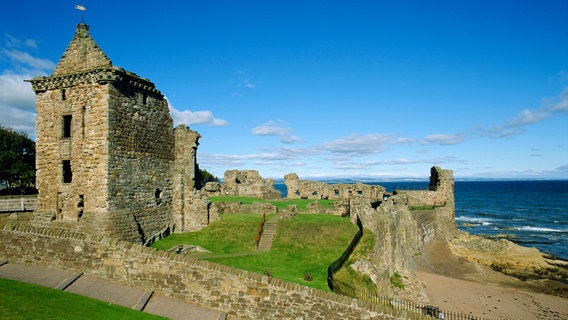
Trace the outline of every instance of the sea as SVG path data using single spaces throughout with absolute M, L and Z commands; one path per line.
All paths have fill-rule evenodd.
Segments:
M 497 239 L 506 239 L 526 247 L 535 247 L 541 251 L 559 258 L 568 259 L 568 180 L 554 181 L 459 181 L 455 182 L 455 218 L 458 229 L 474 234 Z M 380 185 L 391 192 L 395 189 L 414 190 L 425 190 L 428 186 L 428 181 L 367 182 Z M 285 194 L 285 185 L 277 182 L 274 186 Z M 332 183 L 342 183 L 340 180 Z

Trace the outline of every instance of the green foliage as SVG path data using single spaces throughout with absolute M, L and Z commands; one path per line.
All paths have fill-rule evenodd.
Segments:
M 70 293 L 26 283 L 0 278 L 0 319 L 7 319 L 65 319 L 138 319 L 142 320 L 159 319 L 164 319 L 164 318 L 89 298 Z
M 203 169 L 199 169 L 196 174 L 196 189 L 200 189 L 204 187 L 207 182 L 218 182 L 221 180 L 220 179 L 207 171 L 207 170 Z
M 421 211 L 434 210 L 435 208 L 435 206 L 425 205 L 421 205 L 423 206 L 409 206 L 409 210 L 414 211 Z
M 392 286 L 396 288 L 403 289 L 406 287 L 402 281 L 402 277 L 399 273 L 395 272 L 390 278 L 391 287 Z
M 35 179 L 35 142 L 27 137 L 25 134 L 19 133 L 11 129 L 0 126 L 0 184 L 4 184 L 13 193 L 24 194 L 25 190 L 34 187 Z

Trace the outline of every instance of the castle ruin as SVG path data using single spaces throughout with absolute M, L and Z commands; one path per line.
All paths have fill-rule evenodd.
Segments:
M 37 172 L 36 185 L 39 192 L 37 209 L 34 215 L 33 224 L 100 234 L 132 242 L 143 243 L 161 233 L 171 231 L 175 226 L 181 230 L 191 223 L 189 193 L 195 190 L 196 152 L 200 135 L 181 124 L 174 130 L 166 99 L 152 82 L 114 65 L 91 37 L 88 25 L 81 23 L 76 26 L 75 34 L 51 75 L 30 80 L 36 95 L 37 148 L 36 165 Z

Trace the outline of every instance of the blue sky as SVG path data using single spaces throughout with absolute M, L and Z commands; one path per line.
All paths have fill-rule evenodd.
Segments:
M 50 73 L 73 36 L 76 24 L 81 21 L 81 12 L 74 9 L 75 3 L 86 6 L 85 18 L 94 39 L 116 65 L 153 81 L 170 102 L 175 123 L 184 123 L 202 135 L 197 157 L 201 167 L 220 177 L 229 169 L 256 169 L 263 177 L 282 178 L 286 173 L 295 172 L 302 178 L 338 177 L 390 179 L 428 177 L 432 165 L 454 170 L 455 178 L 536 179 L 568 179 L 568 0 L 512 1 L 215 1 L 17 1 L 4 2 L 0 15 L 0 124 L 34 135 L 34 94 L 23 80 Z

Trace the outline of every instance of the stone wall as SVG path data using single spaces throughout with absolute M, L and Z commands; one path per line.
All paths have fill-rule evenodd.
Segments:
M 452 170 L 445 170 L 436 166 L 431 168 L 430 182 L 428 190 L 394 190 L 399 202 L 403 202 L 410 207 L 418 207 L 423 206 L 434 207 L 438 214 L 449 219 L 454 220 L 455 216 L 454 181 Z
M 253 197 L 270 200 L 271 199 L 280 199 L 281 195 L 279 191 L 274 188 L 274 180 L 269 178 L 265 179 L 262 178 L 257 170 L 227 170 L 224 174 L 224 179 L 223 183 L 208 183 L 205 189 L 208 196 L 234 196 Z
M 24 263 L 83 272 L 88 275 L 111 280 L 137 287 L 146 290 L 153 290 L 160 294 L 228 313 L 230 318 L 251 319 L 413 319 L 404 315 L 404 310 L 401 316 L 396 317 L 390 314 L 395 311 L 383 306 L 375 305 L 338 295 L 286 282 L 261 275 L 236 269 L 167 252 L 161 252 L 142 246 L 97 235 L 82 234 L 69 231 L 29 227 L 25 228 L 20 227 L 13 230 L 0 230 L 0 256 L 16 263 Z
M 209 224 L 209 219 L 208 208 L 209 202 L 207 197 L 196 191 L 196 182 L 195 180 L 198 167 L 196 160 L 200 135 L 195 131 L 191 130 L 184 125 L 180 125 L 174 129 L 175 143 L 175 160 L 173 168 L 173 220 L 176 227 L 176 232 L 195 231 Z
M 287 188 L 287 198 L 292 199 L 324 199 L 345 200 L 354 197 L 360 197 L 372 201 L 376 201 L 382 198 L 385 191 L 384 187 L 359 183 L 353 184 L 330 184 L 323 182 L 318 182 L 306 180 L 300 180 L 296 173 L 289 173 L 283 178 Z
M 374 254 L 368 262 L 368 270 L 372 270 L 369 275 L 381 289 L 381 293 L 391 295 L 390 277 L 394 272 L 405 273 L 411 273 L 414 268 L 415 258 L 420 255 L 426 246 L 435 239 L 447 239 L 450 234 L 457 229 L 454 219 L 455 212 L 453 189 L 454 183 L 452 171 L 433 167 L 431 171 L 431 183 L 428 190 L 420 191 L 396 191 L 394 195 L 381 201 L 377 206 L 373 207 L 371 203 L 362 199 L 355 198 L 351 200 L 351 219 L 354 221 L 358 215 L 366 229 L 371 231 L 375 236 Z

